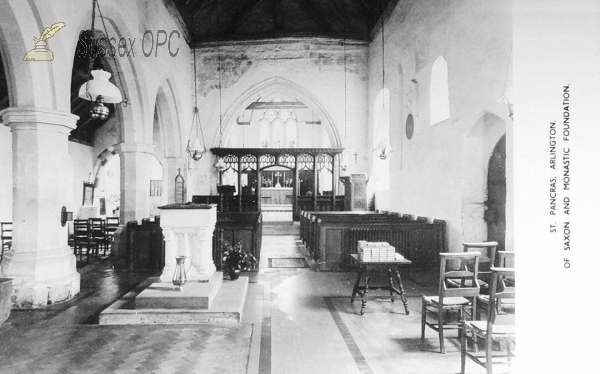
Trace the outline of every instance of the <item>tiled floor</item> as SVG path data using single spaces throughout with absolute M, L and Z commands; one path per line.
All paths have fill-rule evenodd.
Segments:
M 82 268 L 82 293 L 74 301 L 42 310 L 13 310 L 9 319 L 0 329 L 0 373 L 282 373 L 361 373 L 454 373 L 460 372 L 460 355 L 456 332 L 448 332 L 445 355 L 438 353 L 437 333 L 429 329 L 425 345 L 420 345 L 420 295 L 436 293 L 435 277 L 417 273 L 404 274 L 404 287 L 407 294 L 410 314 L 406 315 L 400 302 L 391 303 L 383 291 L 372 292 L 364 316 L 359 315 L 360 302 L 350 303 L 349 299 L 355 275 L 351 273 L 316 272 L 309 268 L 268 268 L 268 257 L 307 257 L 294 227 L 278 227 L 265 227 L 260 267 L 260 271 L 249 274 L 250 282 L 242 323 L 234 326 L 205 325 L 183 326 L 98 326 L 97 321 L 99 312 L 150 275 L 115 270 L 108 260 Z M 483 369 L 468 361 L 467 373 L 484 373 Z

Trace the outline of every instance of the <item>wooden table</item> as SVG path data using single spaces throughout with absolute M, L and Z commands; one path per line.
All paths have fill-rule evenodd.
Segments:
M 400 295 L 401 300 L 403 303 L 406 314 L 408 315 L 409 313 L 400 274 L 400 267 L 412 264 L 411 260 L 403 259 L 394 261 L 380 262 L 366 262 L 359 259 L 358 254 L 351 254 L 352 259 L 357 262 L 359 266 L 359 270 L 357 278 L 353 288 L 351 299 L 353 303 L 356 295 L 359 294 L 362 298 L 362 302 L 360 314 L 363 315 L 367 300 L 367 296 L 369 288 L 373 289 L 378 288 L 382 288 L 389 289 L 391 301 L 394 302 L 394 292 Z M 368 273 L 375 271 L 379 272 L 387 270 L 389 284 L 381 286 L 369 286 L 369 277 Z M 360 287 L 361 278 L 365 275 L 365 285 Z M 399 287 L 397 289 L 394 285 L 393 278 L 394 274 Z

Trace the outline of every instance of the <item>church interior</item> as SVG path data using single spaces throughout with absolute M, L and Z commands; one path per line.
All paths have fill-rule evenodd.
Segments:
M 512 323 L 514 317 L 513 122 L 513 14 L 511 1 L 325 0 L 142 0 L 32 1 L 0 0 L 0 221 L 2 225 L 0 352 L 2 372 L 315 373 L 509 373 L 516 348 Z M 231 264 L 238 254 L 244 255 L 235 273 Z M 492 335 L 495 322 L 506 329 Z

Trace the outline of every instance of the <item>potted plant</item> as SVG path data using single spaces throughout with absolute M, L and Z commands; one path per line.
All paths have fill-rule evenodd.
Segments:
M 244 251 L 241 241 L 238 241 L 235 245 L 231 245 L 227 240 L 220 240 L 221 246 L 223 270 L 227 271 L 231 280 L 237 279 L 242 271 L 246 271 L 254 269 L 257 262 L 256 257 L 251 253 Z

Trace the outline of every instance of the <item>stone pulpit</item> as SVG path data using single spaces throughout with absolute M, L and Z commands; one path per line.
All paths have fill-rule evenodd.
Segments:
M 208 282 L 216 270 L 212 256 L 212 239 L 217 217 L 216 207 L 209 205 L 189 203 L 185 204 L 172 204 L 160 207 L 160 223 L 165 241 L 165 265 L 160 278 L 160 282 L 171 282 L 175 269 L 176 257 L 185 256 L 186 260 L 185 266 L 188 282 Z

